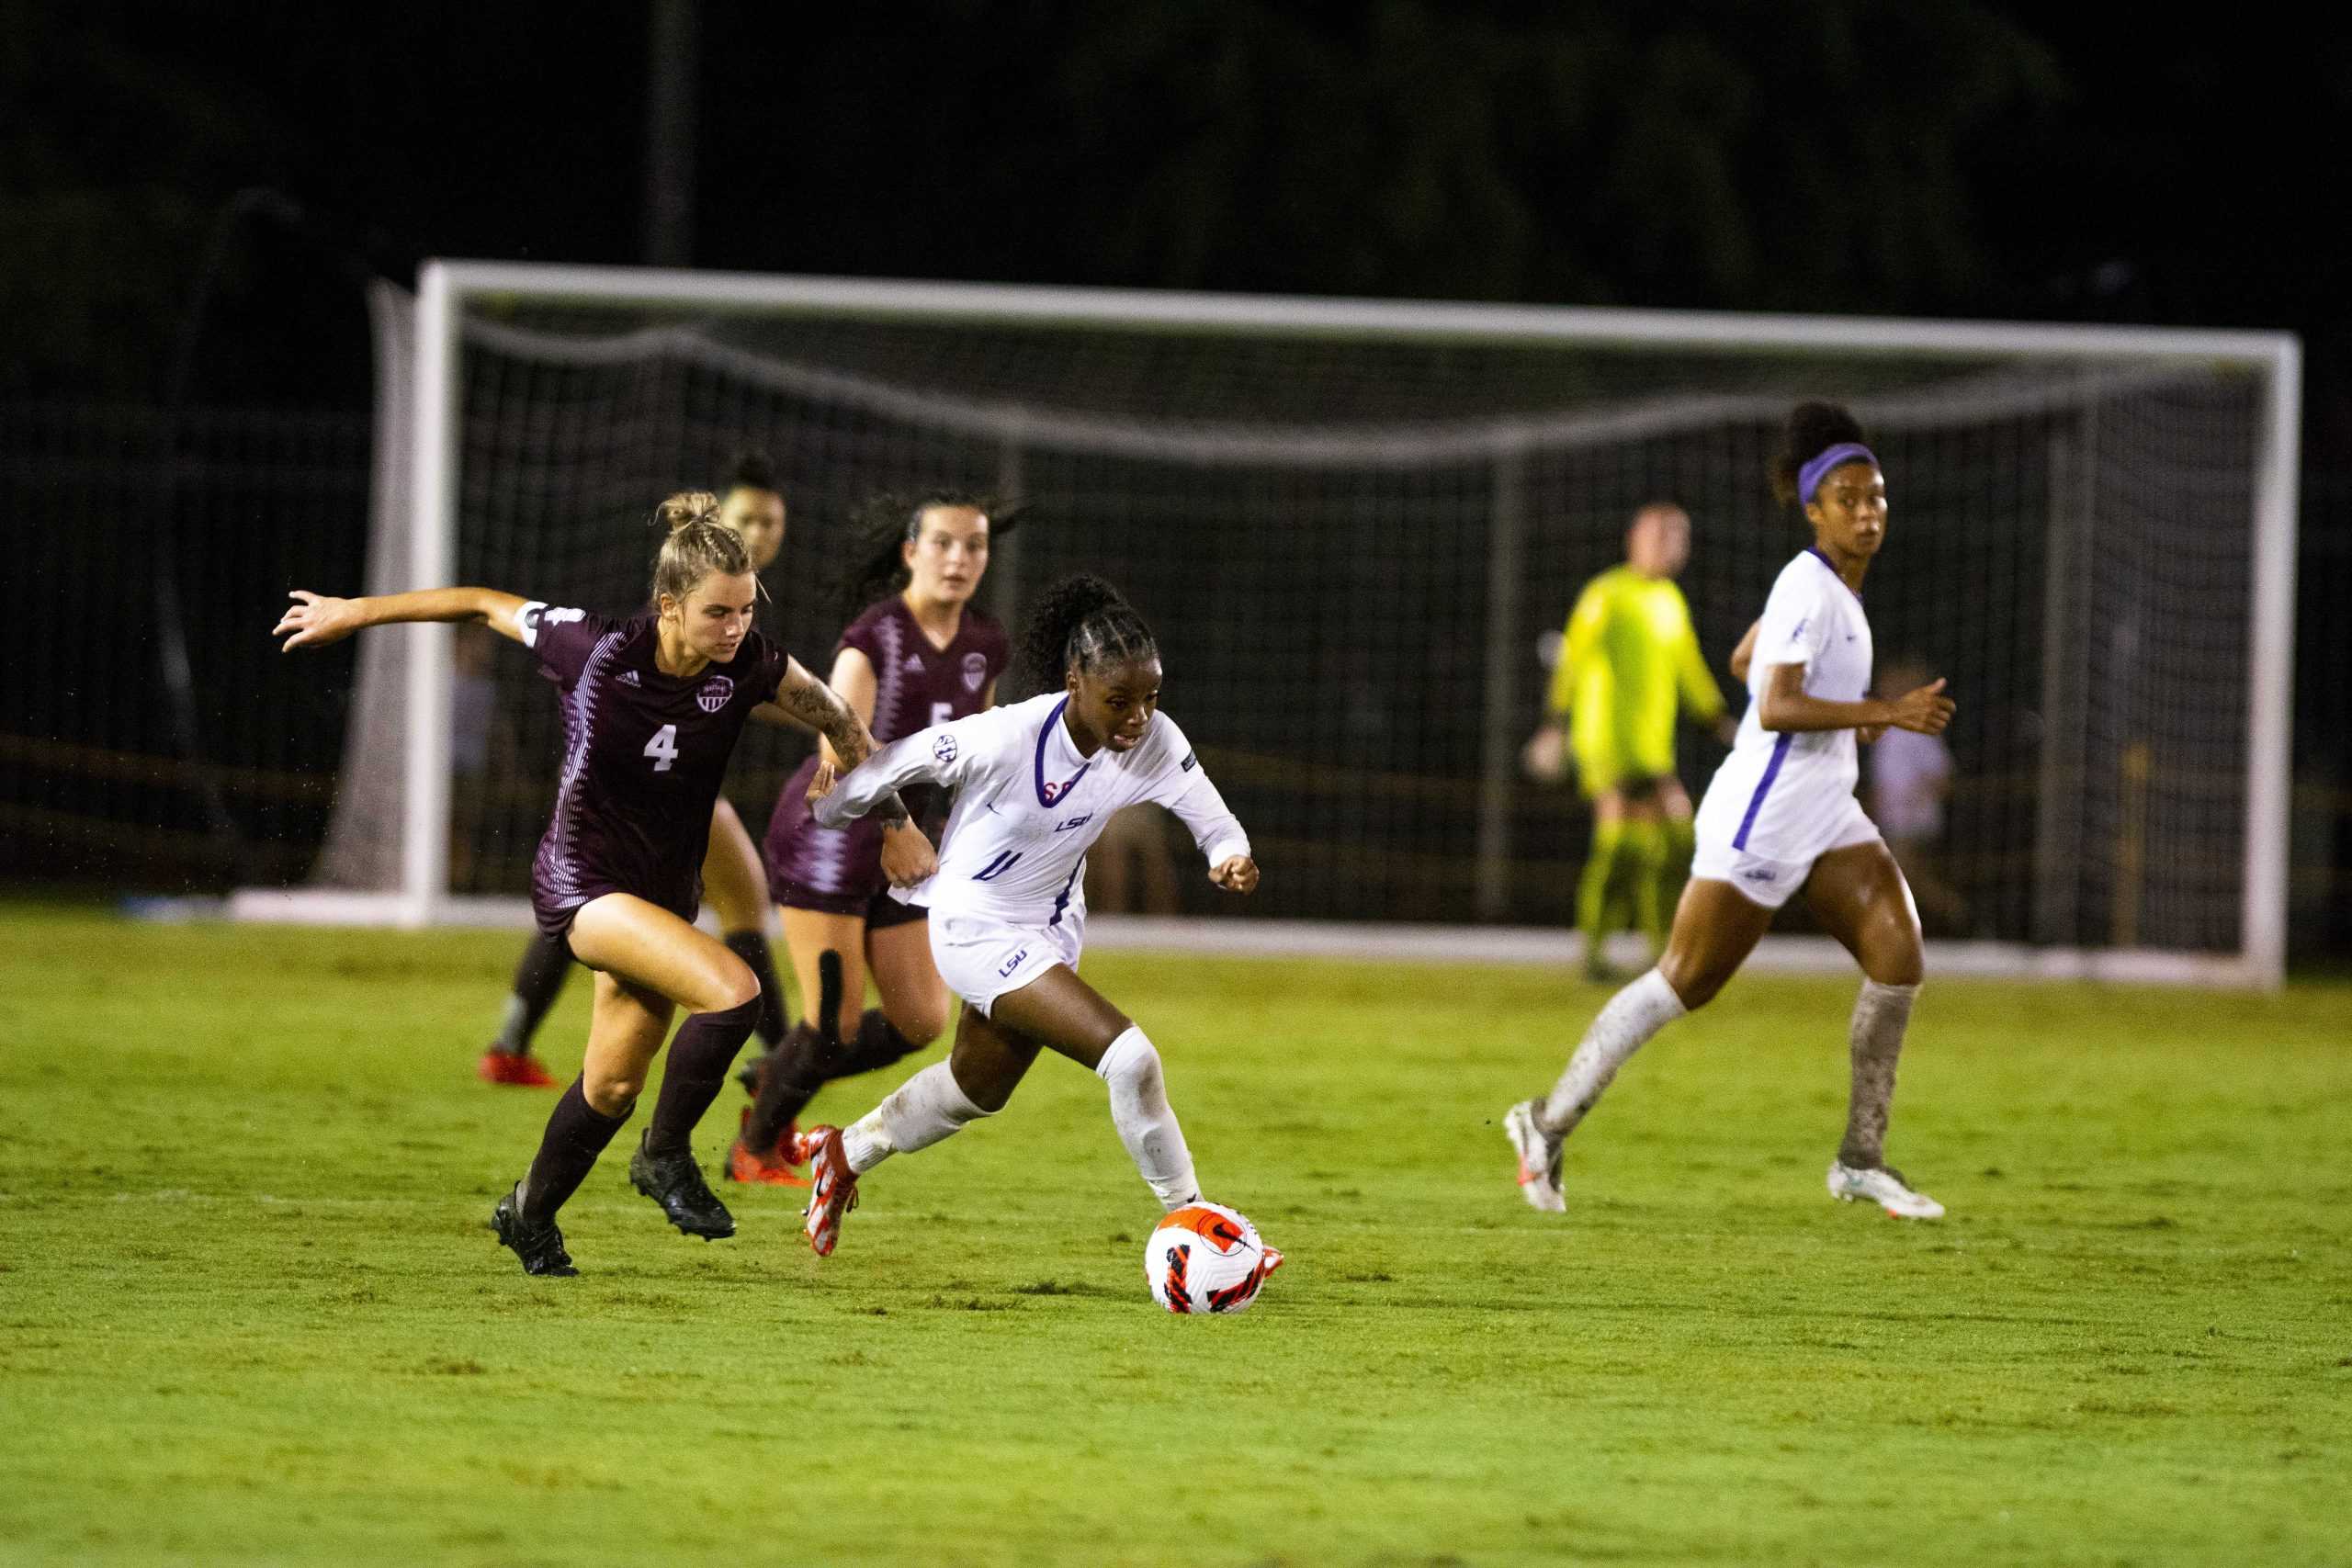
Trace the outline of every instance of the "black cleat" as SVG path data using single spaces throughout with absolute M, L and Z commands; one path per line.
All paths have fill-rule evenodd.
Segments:
M 519 1182 L 514 1190 L 496 1203 L 490 1224 L 500 1244 L 514 1252 L 527 1275 L 571 1278 L 579 1273 L 566 1251 L 560 1230 L 552 1220 L 534 1224 L 521 1213 Z
M 691 1151 L 659 1156 L 649 1155 L 642 1139 L 629 1162 L 628 1174 L 634 1189 L 656 1201 L 673 1224 L 685 1235 L 702 1236 L 705 1240 L 729 1238 L 736 1233 L 731 1214 L 708 1187 Z

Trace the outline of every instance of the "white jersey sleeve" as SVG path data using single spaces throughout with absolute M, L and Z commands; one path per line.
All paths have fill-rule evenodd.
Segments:
M 1204 771 L 1182 729 L 1163 715 L 1156 718 L 1154 740 L 1164 752 L 1160 768 L 1144 797 L 1165 807 L 1183 822 L 1213 868 L 1235 855 L 1250 855 L 1248 836 Z
M 833 790 L 815 803 L 811 811 L 820 826 L 834 829 L 866 815 L 895 791 L 910 783 L 926 782 L 953 790 L 962 785 L 977 761 L 997 739 L 1002 726 L 995 716 L 1003 710 L 991 710 L 913 733 L 881 748 L 840 780 Z
M 1832 583 L 1824 572 L 1785 569 L 1775 581 L 1760 620 L 1757 644 L 1752 658 L 1752 670 L 1759 671 L 1782 664 L 1813 665 L 1820 656 L 1832 628 L 1834 606 L 1828 597 Z M 1749 685 L 1758 693 L 1770 682 L 1751 676 Z

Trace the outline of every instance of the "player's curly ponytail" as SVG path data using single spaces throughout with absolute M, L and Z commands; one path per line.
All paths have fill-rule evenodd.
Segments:
M 1081 573 L 1055 582 L 1039 598 L 1023 629 L 1019 659 L 1029 681 L 1044 691 L 1062 685 L 1071 667 L 1092 672 L 1116 663 L 1158 656 L 1157 642 L 1148 626 L 1115 588 L 1100 577 Z
M 1798 490 L 1800 469 L 1815 457 L 1833 446 L 1848 443 L 1868 446 L 1867 438 L 1858 420 L 1843 406 L 1825 401 L 1807 401 L 1794 406 L 1786 420 L 1781 446 L 1770 461 L 1768 478 L 1773 498 L 1783 506 L 1801 512 Z
M 900 547 L 920 537 L 923 513 L 935 507 L 970 508 L 990 518 L 992 539 L 1008 530 L 995 523 L 992 501 L 977 493 L 950 489 L 935 489 L 907 494 L 890 491 L 876 493 L 858 507 L 853 520 L 853 547 L 847 568 L 837 577 L 831 596 L 833 607 L 843 622 L 854 620 L 873 604 L 904 591 L 910 580 Z
M 653 569 L 651 589 L 656 606 L 664 594 L 681 602 L 709 574 L 743 575 L 752 571 L 748 550 L 741 536 L 720 522 L 720 499 L 707 491 L 680 491 L 664 500 L 656 510 L 655 522 L 665 533 Z

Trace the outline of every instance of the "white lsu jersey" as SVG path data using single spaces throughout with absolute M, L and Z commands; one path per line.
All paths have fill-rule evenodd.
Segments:
M 1023 927 L 1051 926 L 1076 897 L 1085 855 L 1115 811 L 1137 802 L 1157 802 L 1182 819 L 1212 865 L 1250 852 L 1246 834 L 1200 766 L 1182 730 L 1165 714 L 1156 715 L 1139 742 L 1123 754 L 1105 748 L 1081 758 L 1062 720 L 1067 694 L 1051 693 L 914 733 L 878 750 L 814 806 L 818 823 L 834 829 L 867 813 L 892 791 L 914 782 L 933 782 L 955 793 L 934 875 L 895 895 L 943 916 L 971 916 Z
M 1854 702 L 1869 695 L 1873 653 L 1871 629 L 1860 598 L 1817 549 L 1809 547 L 1786 565 L 1774 582 L 1761 619 L 1747 680 L 1750 699 L 1731 751 L 1714 775 L 1695 817 L 1694 832 L 1710 844 L 1769 861 L 1801 863 L 1852 840 L 1856 814 L 1857 739 L 1853 729 L 1803 732 L 1768 732 L 1759 723 L 1761 697 L 1777 665 L 1802 664 L 1805 694 L 1826 701 Z

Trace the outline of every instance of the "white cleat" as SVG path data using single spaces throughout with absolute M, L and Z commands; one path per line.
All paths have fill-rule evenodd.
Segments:
M 1517 1179 L 1523 1198 L 1532 1208 L 1547 1213 L 1566 1213 L 1562 1184 L 1562 1143 L 1547 1134 L 1537 1122 L 1532 1100 L 1514 1105 L 1506 1114 L 1504 1129 L 1517 1155 Z
M 1867 1201 L 1880 1205 L 1890 1217 L 1916 1219 L 1940 1219 L 1947 1213 L 1942 1203 L 1910 1189 L 1900 1174 L 1889 1168 L 1853 1168 L 1834 1161 L 1827 1170 L 1826 1184 L 1829 1194 L 1841 1201 Z

